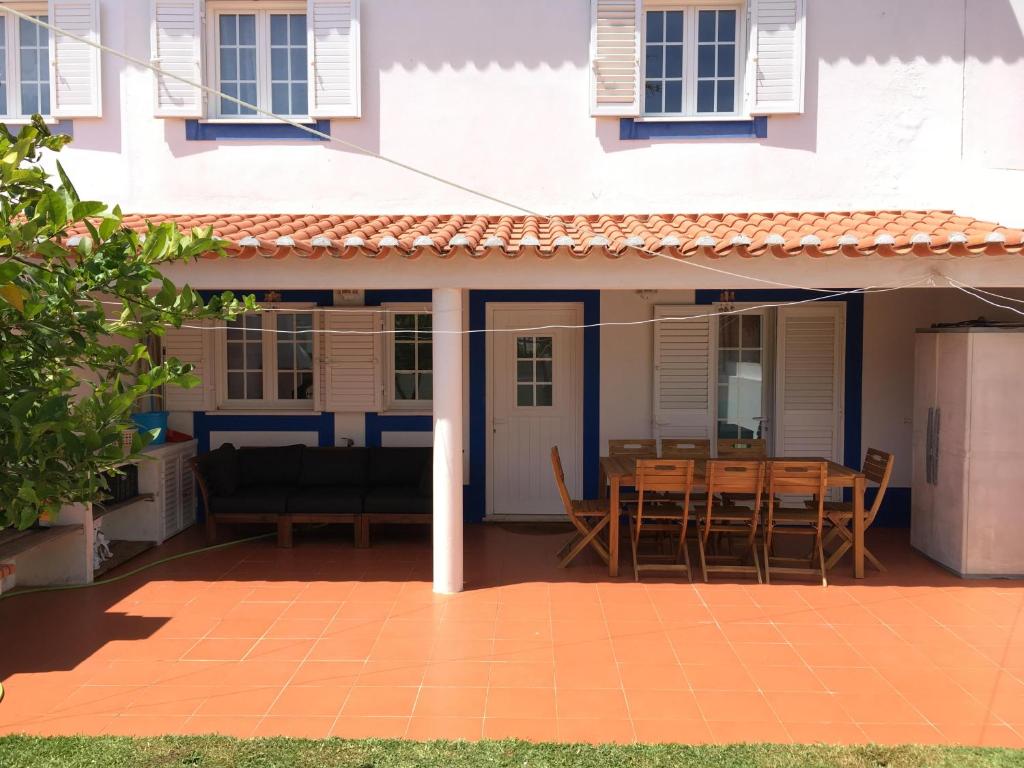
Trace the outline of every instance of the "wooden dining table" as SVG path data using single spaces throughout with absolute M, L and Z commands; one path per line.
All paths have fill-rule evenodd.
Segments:
M 600 458 L 599 491 L 601 499 L 608 498 L 611 512 L 609 527 L 609 574 L 613 577 L 618 575 L 619 543 L 621 510 L 620 493 L 622 486 L 635 486 L 636 463 L 638 456 L 605 456 Z M 828 488 L 852 488 L 854 509 L 853 520 L 853 551 L 854 557 L 853 574 L 856 579 L 864 578 L 864 532 L 865 528 L 864 505 L 865 475 L 859 471 L 820 457 L 785 457 L 788 461 L 825 461 L 828 465 Z M 700 492 L 705 490 L 705 472 L 706 462 L 697 460 L 694 469 L 694 490 Z

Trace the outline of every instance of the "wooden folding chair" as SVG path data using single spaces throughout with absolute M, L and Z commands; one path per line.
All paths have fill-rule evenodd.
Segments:
M 610 522 L 610 508 L 607 501 L 599 500 L 572 500 L 565 485 L 564 473 L 557 446 L 551 448 L 551 459 L 554 476 L 567 516 L 577 531 L 570 540 L 557 553 L 560 567 L 565 567 L 587 547 L 591 546 L 601 559 L 607 564 L 609 560 L 608 548 L 602 540 L 600 535 Z
M 690 515 L 690 496 L 693 483 L 694 463 L 693 459 L 639 459 L 636 470 L 636 484 L 638 499 L 636 510 L 630 517 L 630 530 L 635 579 L 639 581 L 641 571 L 685 572 L 692 582 L 692 576 L 686 541 L 687 528 Z M 641 553 L 641 539 L 644 534 L 656 534 L 654 543 L 655 551 L 651 554 Z M 672 546 L 673 536 L 678 536 L 678 542 Z
M 767 463 L 767 511 L 764 529 L 764 558 L 765 580 L 770 583 L 771 574 L 802 575 L 814 574 L 820 576 L 823 585 L 827 585 L 823 546 L 823 534 L 824 496 L 827 488 L 828 462 L 775 460 Z M 780 535 L 813 537 L 811 551 L 807 557 L 780 556 L 774 553 L 775 537 Z M 779 496 L 808 496 L 816 501 L 812 508 L 787 506 L 782 506 Z
M 661 443 L 661 458 L 705 460 L 710 457 L 710 440 L 706 439 L 674 438 L 662 438 Z
M 760 438 L 753 439 L 735 438 L 719 438 L 717 442 L 717 454 L 718 458 L 749 460 L 763 460 L 767 457 L 765 440 Z
M 631 456 L 641 458 L 657 458 L 657 441 L 654 439 L 614 439 L 609 441 L 609 456 Z
M 832 502 L 827 500 L 824 505 L 824 515 L 831 528 L 825 536 L 823 544 L 827 547 L 837 539 L 841 540 L 837 548 L 829 555 L 825 565 L 828 570 L 832 569 L 853 545 L 853 536 L 852 525 L 854 514 L 854 505 L 852 501 Z M 878 488 L 873 502 L 865 514 L 865 531 L 873 524 L 881 505 L 892 474 L 894 459 L 892 454 L 873 448 L 868 448 L 862 468 L 866 480 L 875 484 Z M 874 555 L 865 547 L 864 556 L 876 569 L 884 573 L 886 569 Z
M 759 520 L 765 476 L 765 463 L 757 460 L 735 460 L 719 459 L 707 461 L 705 480 L 708 501 L 704 508 L 698 510 L 699 527 L 698 544 L 704 582 L 708 581 L 708 572 L 754 575 L 761 584 L 762 579 L 755 537 Z M 738 495 L 751 500 L 750 506 L 741 505 L 722 500 L 715 501 L 719 494 L 724 500 Z M 730 553 L 724 554 L 717 550 L 722 538 L 730 542 Z M 733 553 L 731 543 L 734 539 L 740 539 L 744 546 L 740 552 Z

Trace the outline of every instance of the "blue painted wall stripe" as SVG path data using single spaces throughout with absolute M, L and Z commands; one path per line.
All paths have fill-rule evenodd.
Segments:
M 768 120 L 766 116 L 759 116 L 748 120 L 662 121 L 647 121 L 626 117 L 620 119 L 620 140 L 723 139 L 760 139 L 767 138 Z
M 306 141 L 323 142 L 327 140 L 289 124 L 277 122 L 259 123 L 212 123 L 193 119 L 185 120 L 185 137 L 187 141 L 215 141 L 219 140 L 240 141 Z M 331 134 L 331 121 L 327 119 L 301 124 L 327 135 Z

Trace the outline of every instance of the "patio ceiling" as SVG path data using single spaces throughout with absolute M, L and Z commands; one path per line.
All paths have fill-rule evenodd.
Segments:
M 785 258 L 802 254 L 817 258 L 839 254 L 848 257 L 914 255 L 924 257 L 946 255 L 961 257 L 1015 254 L 1024 249 L 1024 232 L 940 210 L 906 211 L 873 211 L 551 216 L 450 215 L 204 214 L 132 214 L 125 217 L 125 225 L 144 233 L 149 223 L 172 222 L 185 232 L 197 227 L 212 227 L 215 235 L 228 241 L 228 253 L 237 258 L 331 257 L 343 259 L 400 257 L 414 260 L 426 254 L 443 259 L 458 255 L 550 258 L 560 254 L 582 259 L 592 255 L 615 259 L 628 255 L 654 259 L 652 251 L 681 259 L 697 255 L 716 258 L 728 256 Z M 87 232 L 84 227 L 68 232 L 71 245 Z

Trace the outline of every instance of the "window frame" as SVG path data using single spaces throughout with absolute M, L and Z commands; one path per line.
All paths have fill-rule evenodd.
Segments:
M 395 398 L 395 345 L 396 341 L 395 316 L 405 314 L 433 314 L 431 303 L 418 303 L 402 302 L 381 304 L 381 308 L 385 311 L 385 348 L 383 373 L 385 378 L 384 389 L 384 409 L 391 412 L 400 412 L 405 415 L 414 414 L 433 414 L 433 399 L 404 400 Z M 433 344 L 433 339 L 431 334 L 431 344 Z M 429 371 L 434 371 L 433 365 Z
M 312 365 L 313 383 L 312 398 L 295 400 L 273 398 L 251 399 L 232 399 L 228 397 L 227 374 L 227 326 L 219 328 L 217 338 L 217 406 L 219 410 L 232 411 L 284 411 L 302 413 L 313 413 L 321 411 L 321 375 L 323 348 L 319 333 L 322 327 L 321 315 L 316 304 L 311 302 L 276 302 L 272 303 L 261 303 L 261 307 L 269 311 L 258 313 L 263 318 L 263 329 L 261 339 L 264 364 L 262 370 L 264 396 L 269 392 L 276 392 L 278 368 L 276 352 L 277 332 L 277 318 L 283 313 L 293 312 L 297 313 L 310 312 L 313 320 L 313 361 Z
M 292 121 L 306 123 L 316 120 L 310 115 L 313 90 L 310 61 L 311 52 L 308 7 L 306 0 L 272 0 L 256 2 L 234 2 L 230 0 L 212 0 L 206 4 L 203 19 L 203 27 L 207 80 L 217 91 L 221 90 L 219 33 L 220 29 L 219 19 L 220 15 L 256 15 L 256 60 L 257 108 L 272 112 L 272 98 L 270 15 L 282 13 L 306 15 L 307 65 L 307 113 L 283 115 Z M 211 94 L 204 94 L 205 108 L 203 122 L 273 124 L 279 124 L 278 120 L 260 114 L 244 115 L 223 115 L 220 110 L 220 98 Z
M 747 31 L 749 24 L 749 3 L 745 0 L 696 0 L 689 2 L 682 0 L 645 0 L 642 7 L 640 30 L 639 83 L 640 114 L 634 119 L 641 122 L 708 122 L 746 120 L 751 119 L 747 86 L 750 57 L 747 41 Z M 736 43 L 735 109 L 731 112 L 712 112 L 702 113 L 696 111 L 698 27 L 696 19 L 700 10 L 735 10 L 737 14 Z M 645 112 L 647 41 L 647 15 L 649 11 L 684 11 L 683 64 L 684 111 L 676 113 Z
M 30 122 L 31 114 L 24 114 L 21 105 L 21 85 L 19 17 L 0 11 L 0 22 L 4 27 L 4 51 L 6 78 L 4 82 L 7 90 L 6 101 L 0 104 L 0 118 L 6 124 L 21 124 Z M 46 30 L 48 35 L 47 46 L 48 47 L 46 80 L 49 91 L 50 110 L 42 116 L 48 124 L 57 121 L 52 117 L 53 103 L 52 60 L 53 51 L 50 31 Z M 48 3 L 23 3 L 11 2 L 11 7 L 27 15 L 49 17 Z

